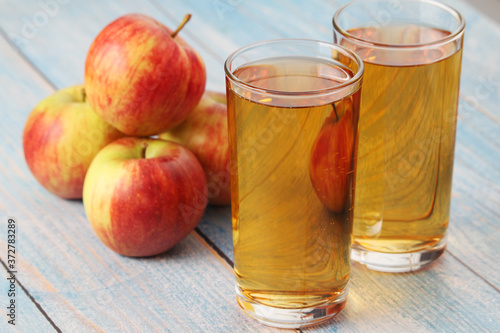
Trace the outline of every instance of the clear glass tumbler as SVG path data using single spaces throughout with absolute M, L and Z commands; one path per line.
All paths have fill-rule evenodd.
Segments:
M 261 42 L 244 47 L 231 55 L 225 63 L 228 109 L 229 141 L 231 161 L 231 183 L 234 260 L 237 300 L 242 309 L 250 316 L 268 325 L 286 328 L 296 328 L 325 321 L 341 311 L 346 301 L 350 271 L 350 256 L 352 233 L 352 210 L 355 178 L 360 92 L 364 64 L 354 53 L 334 44 L 317 41 L 292 39 Z
M 372 269 L 387 272 L 403 272 L 416 270 L 435 260 L 443 253 L 446 243 L 445 238 L 449 220 L 457 112 L 463 40 L 465 23 L 460 13 L 445 4 L 430 0 L 357 0 L 339 9 L 333 17 L 334 41 L 358 54 L 365 64 L 365 70 L 359 122 L 359 147 L 354 222 L 353 259 Z

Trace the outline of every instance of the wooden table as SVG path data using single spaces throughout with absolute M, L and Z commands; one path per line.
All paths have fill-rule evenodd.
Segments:
M 16 326 L 7 324 L 6 309 L 10 301 L 8 280 L 2 277 L 0 296 L 0 332 L 39 332 L 261 332 L 278 331 L 258 324 L 240 311 L 234 297 L 230 208 L 208 208 L 198 228 L 172 250 L 160 256 L 146 259 L 131 259 L 114 254 L 98 240 L 87 221 L 81 201 L 62 200 L 43 189 L 30 173 L 24 160 L 21 141 L 24 124 L 32 108 L 42 99 L 58 89 L 82 82 L 86 53 L 93 39 L 106 24 L 126 13 L 139 12 L 153 16 L 170 27 L 176 27 L 186 12 L 194 15 L 181 34 L 205 59 L 208 77 L 207 89 L 225 91 L 223 62 L 230 53 L 243 45 L 260 40 L 290 37 L 332 40 L 331 16 L 345 0 L 310 1 L 258 0 L 122 1 L 118 2 L 61 0 L 24 1 L 2 0 L 0 4 L 0 137 L 0 254 L 3 276 L 7 276 L 7 226 L 9 217 L 14 219 L 17 227 L 17 245 Z M 427 269 L 414 273 L 395 275 L 370 271 L 357 264 L 353 266 L 349 301 L 344 311 L 329 323 L 302 331 L 329 332 L 461 332 L 500 331 L 500 46 L 500 27 L 463 1 L 448 1 L 465 15 L 467 23 L 464 53 L 448 247 L 444 255 Z

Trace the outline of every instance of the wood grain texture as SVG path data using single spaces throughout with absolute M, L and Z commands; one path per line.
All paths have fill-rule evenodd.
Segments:
M 447 250 L 439 260 L 426 269 L 415 273 L 397 274 L 382 273 L 370 271 L 358 264 L 353 264 L 348 302 L 345 310 L 329 323 L 302 331 L 325 332 L 380 332 L 397 330 L 403 332 L 469 332 L 474 331 L 495 332 L 500 323 L 500 302 L 499 291 L 489 282 L 492 275 L 496 274 L 496 267 L 490 270 L 491 275 L 479 276 L 466 267 Z M 229 208 L 210 208 L 206 213 L 199 227 L 233 261 L 232 246 L 228 241 L 232 232 Z M 222 216 L 226 223 L 220 220 Z
M 81 202 L 61 200 L 51 195 L 38 185 L 25 165 L 21 144 L 22 131 L 27 115 L 37 102 L 57 89 L 82 82 L 85 55 L 92 40 L 105 25 L 121 15 L 132 12 L 148 14 L 174 28 L 188 11 L 194 17 L 180 35 L 201 54 L 207 67 L 208 89 L 224 91 L 223 62 L 231 52 L 248 43 L 267 39 L 293 37 L 331 40 L 331 17 L 336 9 L 348 1 L 245 1 L 239 0 L 115 2 L 103 3 L 95 0 L 86 2 L 68 1 L 53 8 L 52 16 L 43 4 L 51 1 L 1 1 L 0 30 L 5 38 L 0 38 L 0 120 L 0 217 L 4 222 L 8 216 L 15 216 L 20 224 L 20 280 L 33 298 L 63 332 L 156 332 L 237 332 L 274 331 L 256 323 L 238 311 L 233 294 L 233 275 L 212 245 L 232 261 L 231 219 L 230 208 L 209 208 L 198 228 L 208 241 L 198 235 L 191 235 L 166 254 L 150 259 L 130 259 L 116 255 L 102 245 L 94 235 L 86 219 Z M 369 271 L 354 264 L 349 301 L 345 311 L 329 323 L 306 331 L 328 332 L 441 331 L 465 332 L 476 331 L 496 332 L 500 326 L 500 275 L 499 271 L 500 207 L 500 73 L 500 28 L 463 1 L 449 1 L 466 15 L 467 25 L 463 64 L 451 219 L 448 250 L 440 260 L 425 270 L 411 274 L 392 275 Z M 26 294 L 20 293 L 20 331 L 43 332 L 54 330 L 46 318 Z M 8 300 L 4 292 L 0 297 L 0 307 Z M 2 233 L 0 249 L 7 247 Z M 4 331 L 5 322 L 2 317 L 0 331 Z M 29 22 L 36 28 L 29 33 Z
M 19 284 L 16 284 L 15 289 L 15 296 L 12 298 L 8 296 L 11 283 L 3 282 L 0 291 L 0 303 L 2 306 L 2 316 L 0 322 L 0 332 L 17 332 L 21 333 L 28 332 L 38 333 L 53 332 L 57 332 L 53 327 L 49 321 L 40 310 L 37 306 L 30 298 Z M 16 325 L 8 324 L 8 320 L 12 320 L 12 318 L 6 316 L 7 312 L 6 307 L 10 305 L 11 299 L 15 299 L 15 320 L 12 322 Z M 2 275 L 2 280 L 8 275 L 3 265 L 0 269 Z M 6 232 L 2 232 L 0 233 L 2 239 L 6 239 Z M 24 278 L 18 275 L 17 278 L 22 279 Z M 2 249 L 6 248 L 3 243 L 2 245 Z M 6 231 L 6 228 L 2 228 L 2 231 Z
M 469 5 L 460 1 L 449 1 L 463 13 L 467 21 L 466 37 L 464 50 L 462 82 L 457 129 L 456 158 L 454 177 L 449 249 L 474 270 L 487 276 L 496 287 L 500 289 L 500 273 L 491 270 L 491 262 L 496 267 L 500 266 L 500 259 L 497 255 L 499 247 L 497 240 L 500 236 L 498 217 L 500 213 L 500 147 L 500 113 L 498 107 L 492 104 L 500 105 L 500 64 L 497 56 L 500 52 L 500 28 L 490 20 L 484 20 L 480 14 Z M 244 2 L 236 1 L 230 6 L 222 7 L 218 16 L 214 3 L 190 1 L 176 2 L 174 8 L 182 12 L 192 9 L 194 13 L 216 15 L 219 19 L 218 23 L 221 27 L 215 35 L 213 31 L 205 37 L 223 41 L 231 40 L 231 46 L 238 47 L 259 40 L 251 36 L 251 31 L 262 39 L 301 37 L 328 40 L 332 39 L 331 22 L 332 13 L 347 1 L 326 1 L 290 2 L 282 0 L 265 2 Z M 229 256 L 228 242 L 214 232 L 212 237 L 218 237 L 221 242 L 217 244 L 226 249 Z M 499 41 L 492 46 L 485 39 Z M 480 227 L 469 220 L 481 221 Z M 482 58 L 477 54 L 476 49 L 481 49 Z M 195 28 L 202 33 L 204 29 L 200 26 Z M 490 213 L 488 218 L 481 215 Z M 486 194 L 487 200 L 480 193 Z M 164 5 L 165 9 L 173 7 Z
M 41 70 L 55 87 L 60 88 L 83 82 L 85 57 L 92 42 L 97 35 L 103 28 L 121 15 L 138 12 L 150 15 L 169 27 L 174 28 L 181 22 L 186 12 L 174 13 L 170 12 L 169 16 L 162 15 L 156 6 L 148 2 L 137 3 L 130 0 L 117 3 L 111 3 L 104 5 L 97 1 L 82 2 L 78 1 L 60 1 L 67 3 L 59 4 L 52 17 L 47 14 L 46 19 L 35 25 L 40 14 L 46 12 L 38 1 L 29 1 L 21 5 L 13 0 L 7 0 L 2 3 L 10 11 L 1 11 L 0 19 L 4 23 L 2 27 L 6 34 L 25 56 L 29 58 L 33 65 Z M 197 48 L 205 63 L 209 77 L 216 77 L 219 72 L 219 81 L 209 80 L 208 87 L 217 90 L 224 90 L 224 78 L 219 69 L 218 61 L 214 59 L 214 55 Z M 200 17 L 193 16 L 191 22 L 183 28 L 180 36 L 190 43 L 190 32 Z M 34 30 L 28 29 L 32 25 Z
M 495 332 L 498 328 L 500 318 L 499 314 L 500 304 L 495 290 L 490 286 L 486 286 L 471 272 L 464 269 L 463 265 L 448 254 L 444 254 L 440 261 L 420 272 L 397 275 L 368 271 L 356 263 L 353 268 L 348 305 L 345 310 L 338 317 L 333 319 L 333 325 L 329 326 L 325 325 L 314 330 L 320 332 L 331 332 L 333 327 L 339 331 L 366 332 L 389 332 L 395 330 L 399 332 L 471 332 L 476 331 Z
M 2 68 L 2 76 L 0 98 L 3 104 L 1 130 L 3 142 L 1 151 L 0 204 L 2 221 L 6 221 L 7 216 L 14 216 L 21 230 L 18 242 L 19 279 L 60 330 L 66 332 L 148 332 L 205 332 L 214 327 L 222 331 L 236 330 L 250 332 L 261 329 L 260 325 L 238 311 L 234 295 L 234 276 L 207 247 L 194 236 L 190 236 L 165 255 L 149 259 L 130 259 L 115 254 L 105 247 L 95 236 L 86 219 L 81 202 L 62 200 L 48 193 L 36 183 L 25 165 L 21 145 L 22 132 L 25 120 L 31 109 L 40 99 L 53 92 L 52 87 L 0 37 L 0 63 L 9 65 Z M 18 314 L 23 332 L 47 331 L 47 321 L 33 303 L 21 295 L 23 311 Z M 1 237 L 0 248 L 7 248 L 6 237 Z M 2 294 L 2 302 L 7 296 Z

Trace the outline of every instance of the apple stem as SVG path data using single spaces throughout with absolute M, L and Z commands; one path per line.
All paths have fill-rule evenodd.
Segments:
M 145 157 L 146 149 L 148 145 L 147 142 L 143 141 L 141 144 L 141 159 L 144 159 Z
M 183 20 L 177 28 L 171 35 L 171 38 L 175 38 L 176 36 L 180 31 L 186 24 L 190 19 L 191 18 L 191 14 L 186 14 L 186 15 Z
M 85 88 L 82 88 L 82 92 L 81 90 L 82 96 L 82 102 L 85 102 L 86 100 L 86 93 Z

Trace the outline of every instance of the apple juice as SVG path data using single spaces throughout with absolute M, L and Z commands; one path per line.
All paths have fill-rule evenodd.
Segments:
M 298 92 L 319 91 L 340 85 L 353 77 L 352 71 L 338 62 L 310 58 L 284 57 L 270 59 L 249 64 L 236 70 L 233 75 L 260 91 L 286 91 L 300 99 L 259 98 L 258 92 L 242 96 L 228 88 L 228 118 L 230 135 L 232 216 L 234 255 L 234 265 L 239 292 L 261 304 L 281 308 L 306 308 L 328 303 L 347 293 L 347 284 L 350 273 L 350 252 L 352 229 L 352 213 L 355 179 L 359 91 L 350 91 L 335 101 L 307 98 L 307 94 L 298 96 Z M 345 305 L 342 301 L 334 311 L 339 311 Z
M 449 217 L 457 109 L 462 51 L 461 44 L 450 43 L 408 51 L 403 55 L 393 51 L 353 43 L 348 46 L 359 55 L 365 64 L 365 71 L 361 101 L 359 129 L 360 130 L 354 227 L 355 242 L 353 246 L 384 253 L 406 253 L 439 246 L 446 233 Z M 385 27 L 352 29 L 348 32 L 357 38 L 366 39 L 384 44 L 423 44 L 446 38 L 449 32 L 429 27 L 414 25 L 391 24 Z M 350 44 L 349 40 L 343 40 L 340 44 Z

